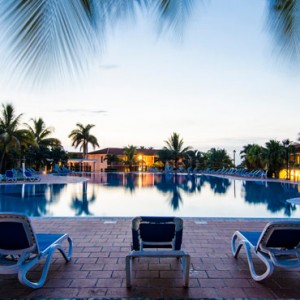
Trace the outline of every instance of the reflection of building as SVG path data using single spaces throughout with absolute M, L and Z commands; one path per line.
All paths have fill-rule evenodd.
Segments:
M 128 166 L 124 162 L 126 159 L 123 148 L 107 148 L 99 150 L 87 154 L 87 158 L 83 160 L 79 158 L 75 159 L 68 159 L 68 166 L 75 166 L 76 163 L 83 170 L 94 172 L 98 172 L 115 171 L 120 172 L 129 171 Z M 135 162 L 132 167 L 132 171 L 147 171 L 154 163 L 157 157 L 157 150 L 151 149 L 137 149 L 136 153 L 134 158 Z
M 279 176 L 280 179 L 290 179 L 296 181 L 300 181 L 300 144 L 296 144 L 295 146 L 294 144 L 295 150 L 293 153 L 290 153 L 289 164 L 289 169 L 285 168 L 280 171 Z

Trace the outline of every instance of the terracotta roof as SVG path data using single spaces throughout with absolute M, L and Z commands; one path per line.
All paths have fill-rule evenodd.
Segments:
M 124 149 L 125 148 L 106 148 L 95 151 L 87 153 L 90 154 L 102 154 L 109 155 L 107 154 L 116 155 L 123 155 Z M 139 149 L 139 147 L 136 151 L 137 154 L 148 155 L 156 155 L 158 151 L 159 150 L 153 149 Z

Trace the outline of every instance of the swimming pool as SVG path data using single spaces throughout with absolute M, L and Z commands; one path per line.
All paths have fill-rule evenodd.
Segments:
M 0 186 L 0 212 L 16 212 L 25 213 L 30 216 L 59 216 L 63 217 L 84 216 L 115 217 L 131 217 L 139 215 L 171 215 L 185 217 L 211 217 L 240 218 L 244 217 L 257 218 L 300 218 L 300 206 L 288 203 L 287 199 L 300 197 L 300 188 L 297 184 L 259 181 L 250 181 L 202 175 L 193 176 L 177 174 L 127 173 L 100 173 L 90 175 L 88 182 L 72 184 L 9 184 Z

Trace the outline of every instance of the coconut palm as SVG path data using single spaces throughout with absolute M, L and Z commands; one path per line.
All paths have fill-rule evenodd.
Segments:
M 299 30 L 300 25 L 299 20 L 300 2 L 296 0 L 269 0 L 269 26 L 270 30 L 274 36 L 277 43 L 280 47 L 281 52 L 291 59 L 293 63 L 300 60 L 300 39 Z
M 171 29 L 179 37 L 185 24 L 194 9 L 194 4 L 201 1 L 189 0 L 158 0 L 154 1 L 144 0 L 103 0 L 99 1 L 89 0 L 65 0 L 61 1 L 51 0 L 32 0 L 28 1 L 18 0 L 11 1 L 0 0 L 0 20 L 2 41 L 1 46 L 6 46 L 8 55 L 5 59 L 9 70 L 16 74 L 20 71 L 23 78 L 43 79 L 48 78 L 51 71 L 58 71 L 62 75 L 79 73 L 87 64 L 86 58 L 95 53 L 103 47 L 107 28 L 113 27 L 117 22 L 126 18 L 133 19 L 137 11 L 147 11 L 155 14 L 159 33 L 163 33 Z M 299 36 L 299 0 L 269 0 L 269 27 L 275 38 L 286 54 L 293 57 L 300 57 Z
M 295 147 L 293 142 L 288 139 L 286 139 L 282 141 L 282 145 L 283 145 L 285 151 L 285 155 L 286 171 L 286 179 L 289 179 L 289 172 L 290 154 L 293 153 L 295 151 Z
M 96 136 L 90 134 L 90 130 L 96 125 L 90 124 L 88 124 L 85 126 L 80 123 L 75 124 L 79 128 L 73 129 L 69 136 L 72 140 L 72 145 L 76 148 L 80 146 L 80 150 L 84 151 L 83 152 L 83 158 L 85 159 L 88 152 L 88 145 L 90 144 L 95 148 L 96 146 L 100 147 L 99 146 Z
M 191 148 L 190 146 L 184 147 L 183 146 L 184 142 L 182 138 L 181 139 L 179 134 L 174 132 L 168 140 L 164 142 L 168 145 L 163 148 L 169 155 L 170 159 L 174 160 L 176 169 L 178 167 L 178 163 L 180 159 L 183 159 L 185 155 Z
M 211 148 L 207 153 L 207 161 L 206 163 L 207 167 L 217 170 L 217 169 L 224 168 L 232 167 L 233 165 L 233 163 L 231 159 L 225 149 L 221 149 Z
M 278 141 L 274 140 L 270 140 L 270 141 L 266 143 L 266 149 L 264 155 L 267 161 L 268 171 L 270 175 L 274 174 L 277 179 L 280 171 L 284 165 L 285 154 L 285 150 L 282 144 Z
M 128 145 L 130 146 L 125 147 L 123 153 L 125 157 L 124 161 L 123 159 L 124 164 L 128 166 L 130 171 L 133 171 L 133 167 L 137 164 L 136 155 L 136 149 L 138 148 L 132 145 Z
M 265 150 L 263 147 L 257 144 L 249 144 L 245 146 L 244 146 L 242 151 L 240 153 L 243 160 L 242 163 L 248 170 L 253 170 L 262 169 L 265 167 L 266 163 L 264 154 Z
M 132 19 L 138 10 L 142 11 L 146 10 L 159 16 L 154 20 L 158 20 L 159 31 L 164 32 L 171 29 L 180 32 L 192 9 L 194 0 L 159 0 L 155 1 L 141 0 L 136 1 L 130 0 L 103 0 L 99 1 L 89 0 L 32 0 L 28 1 L 18 0 L 12 1 L 0 0 L 0 20 L 2 41 L 1 46 L 7 46 L 8 56 L 8 70 L 12 70 L 13 74 L 17 74 L 16 70 L 21 71 L 23 78 L 31 78 L 35 80 L 49 79 L 51 72 L 59 73 L 63 76 L 79 74 L 87 65 L 87 57 L 100 52 L 105 40 L 106 30 L 112 27 L 118 22 L 126 18 Z
M 38 147 L 43 146 L 47 147 L 52 146 L 60 146 L 61 144 L 60 140 L 59 140 L 55 138 L 51 138 L 50 135 L 54 132 L 54 128 L 50 127 L 46 127 L 46 125 L 42 118 L 31 119 L 32 123 L 33 121 L 33 126 L 30 126 L 30 124 L 25 123 L 25 125 L 35 141 Z
M 1 149 L 0 166 L 0 170 L 2 170 L 4 160 L 7 153 L 8 153 L 11 146 L 20 151 L 22 150 L 22 146 L 24 146 L 27 144 L 32 143 L 32 140 L 31 140 L 27 130 L 19 128 L 22 114 L 16 115 L 15 110 L 13 105 L 8 103 L 9 104 L 2 104 L 2 109 L 0 117 L 0 143 Z

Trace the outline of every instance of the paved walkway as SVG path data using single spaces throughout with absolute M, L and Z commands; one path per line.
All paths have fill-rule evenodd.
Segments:
M 232 256 L 230 246 L 231 236 L 236 229 L 261 230 L 267 221 L 241 220 L 184 219 L 183 249 L 189 252 L 191 256 L 190 287 L 186 289 L 182 287 L 180 265 L 176 259 L 167 258 L 161 259 L 146 258 L 134 261 L 133 268 L 133 285 L 131 289 L 126 289 L 125 274 L 125 257 L 130 249 L 131 238 L 130 219 L 72 218 L 37 218 L 32 220 L 35 229 L 40 232 L 69 232 L 74 242 L 74 253 L 71 262 L 66 265 L 60 255 L 55 255 L 45 286 L 37 291 L 21 285 L 18 281 L 16 275 L 0 275 L 0 298 L 34 298 L 38 297 L 51 298 L 141 298 L 145 297 L 162 298 L 284 298 L 298 298 L 300 294 L 300 270 L 286 271 L 276 269 L 272 277 L 261 283 L 256 283 L 251 279 L 244 250 L 237 261 Z M 40 265 L 32 272 L 32 276 L 37 275 Z

